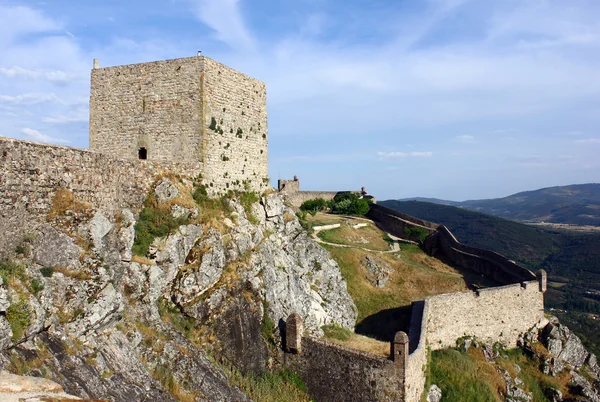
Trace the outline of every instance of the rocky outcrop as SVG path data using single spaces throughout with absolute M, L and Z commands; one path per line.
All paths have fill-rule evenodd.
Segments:
M 541 334 L 541 340 L 547 348 L 550 354 L 554 356 L 558 360 L 575 368 L 581 368 L 587 359 L 589 354 L 578 337 L 569 330 L 569 328 L 555 321 L 555 323 L 550 322 L 543 330 Z
M 144 257 L 132 255 L 136 224 L 134 211 L 124 209 L 112 214 L 98 210 L 69 211 L 49 218 L 27 242 L 31 249 L 11 261 L 11 288 L 0 282 L 0 368 L 52 380 L 62 385 L 67 392 L 80 397 L 124 401 L 148 399 L 165 401 L 187 399 L 218 401 L 244 401 L 248 398 L 229 382 L 226 372 L 215 360 L 245 373 L 260 374 L 271 365 L 279 322 L 295 311 L 303 318 L 308 333 L 321 334 L 321 326 L 334 323 L 349 328 L 354 326 L 357 313 L 335 260 L 305 233 L 291 210 L 274 194 L 249 205 L 232 198 L 224 202 L 225 216 L 215 222 L 200 204 L 195 208 L 185 183 L 163 177 L 156 184 L 151 197 L 154 207 L 169 212 L 180 225 L 165 236 L 155 238 Z M 22 314 L 5 314 L 11 305 L 18 306 Z M 209 360 L 207 350 L 214 358 Z
M 392 268 L 379 258 L 367 255 L 361 263 L 365 268 L 369 274 L 366 277 L 373 286 L 380 288 L 385 286 L 389 279 L 390 272 L 393 272 Z

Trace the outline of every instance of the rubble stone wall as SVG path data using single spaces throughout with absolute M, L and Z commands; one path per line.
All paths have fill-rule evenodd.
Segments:
M 285 354 L 287 367 L 297 373 L 304 381 L 311 395 L 315 400 L 327 402 L 342 401 L 355 401 L 359 396 L 361 401 L 402 401 L 402 379 L 396 374 L 394 362 L 387 358 L 351 349 L 329 342 L 308 337 L 302 337 L 302 354 Z
M 139 209 L 157 175 L 166 172 L 172 172 L 192 178 L 202 171 L 202 165 L 198 163 L 175 163 L 117 159 L 105 154 L 76 148 L 48 145 L 0 137 L 0 229 L 3 233 L 0 237 L 0 250 L 4 253 L 12 249 L 40 223 L 46 221 L 55 195 L 58 189 L 70 190 L 76 199 L 90 204 L 94 207 L 110 213 L 122 208 Z

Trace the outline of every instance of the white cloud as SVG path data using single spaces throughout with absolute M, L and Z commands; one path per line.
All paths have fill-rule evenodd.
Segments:
M 26 69 L 19 66 L 15 66 L 8 68 L 0 67 L 0 75 L 10 78 L 43 79 L 55 83 L 64 84 L 75 78 L 73 75 L 59 70 L 49 71 L 45 71 Z
M 471 143 L 475 142 L 475 137 L 470 135 L 460 135 L 456 137 L 458 140 L 464 143 Z
M 252 50 L 255 45 L 254 40 L 245 26 L 239 6 L 240 0 L 192 0 L 193 9 L 197 17 L 205 24 L 215 31 L 217 39 L 227 44 L 231 47 L 237 50 Z
M 61 29 L 63 25 L 43 15 L 41 11 L 24 6 L 4 6 L 0 5 L 0 43 L 5 42 L 9 42 L 15 37 L 27 33 L 34 33 L 54 31 Z
M 36 130 L 29 128 L 22 128 L 21 133 L 25 135 L 30 139 L 37 142 L 50 143 L 63 144 L 67 144 L 70 142 L 63 139 L 51 137 L 52 136 L 45 135 Z
M 90 117 L 86 114 L 74 114 L 72 115 L 60 115 L 43 118 L 42 122 L 50 124 L 64 124 L 75 123 L 88 122 Z
M 63 101 L 54 94 L 32 93 L 23 94 L 14 96 L 4 95 L 0 95 L 0 103 L 8 104 L 13 105 L 33 105 L 45 103 L 62 103 Z
M 419 158 L 422 157 L 429 157 L 433 156 L 433 152 L 428 151 L 426 152 L 412 151 L 414 152 L 378 152 L 379 159 L 382 160 L 396 159 L 400 158 L 415 157 Z
M 580 144 L 600 144 L 600 138 L 587 138 L 589 139 L 576 140 L 575 143 Z

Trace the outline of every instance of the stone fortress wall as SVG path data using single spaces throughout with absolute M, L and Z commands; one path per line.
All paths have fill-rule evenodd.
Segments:
M 193 177 L 203 168 L 200 163 L 143 161 L 131 159 L 118 159 L 102 153 L 75 148 L 42 144 L 0 137 L 0 232 L 0 258 L 7 258 L 1 254 L 13 249 L 41 223 L 45 222 L 56 192 L 61 188 L 72 192 L 75 198 L 110 213 L 122 208 L 139 210 L 153 181 L 157 175 L 166 172 L 175 172 L 185 176 Z
M 420 400 L 425 384 L 425 369 L 427 365 L 428 349 L 436 350 L 455 346 L 458 338 L 465 337 L 475 337 L 489 344 L 499 342 L 509 347 L 516 346 L 518 336 L 545 321 L 543 297 L 546 287 L 546 273 L 542 270 L 537 275 L 496 253 L 467 246 L 460 243 L 446 227 L 422 220 L 373 204 L 368 216 L 391 233 L 399 237 L 404 237 L 404 228 L 419 227 L 427 229 L 430 233 L 423 245 L 429 251 L 446 254 L 455 264 L 472 269 L 505 285 L 504 286 L 430 296 L 424 300 L 413 302 L 409 333 L 398 332 L 390 347 L 391 352 L 386 365 L 380 362 L 381 357 L 358 351 L 351 352 L 347 349 L 335 344 L 321 342 L 315 352 L 315 340 L 308 342 L 302 339 L 302 354 L 308 348 L 309 357 L 287 357 L 293 364 L 288 365 L 301 375 L 310 389 L 323 393 L 319 378 L 327 372 L 337 378 L 348 372 L 359 371 L 362 375 L 352 375 L 339 387 L 333 386 L 334 392 L 320 394 L 328 401 L 340 400 L 335 395 L 350 395 L 347 390 L 367 389 L 370 383 L 373 387 L 367 395 L 373 395 L 373 400 L 400 400 L 408 402 L 416 402 Z M 394 376 L 395 380 L 381 380 L 387 376 Z M 406 346 L 406 353 L 395 353 Z M 315 353 L 321 358 L 314 358 Z
M 405 229 L 414 227 L 426 229 L 430 234 L 425 240 L 423 246 L 430 255 L 442 254 L 455 264 L 472 270 L 496 281 L 505 284 L 511 284 L 525 281 L 536 280 L 536 275 L 503 256 L 494 252 L 465 245 L 459 242 L 449 229 L 444 226 L 412 217 L 385 207 L 374 204 L 367 216 L 373 220 L 390 233 L 401 238 L 406 238 Z
M 300 191 L 300 183 L 297 177 L 295 175 L 293 180 L 278 180 L 278 191 L 284 198 L 287 203 L 295 207 L 299 207 L 304 201 L 320 198 L 324 199 L 326 201 L 333 200 L 336 195 L 346 193 L 354 193 L 358 195 L 363 195 L 364 187 L 362 191 Z M 374 198 L 367 195 L 373 202 L 376 202 Z
M 147 160 L 203 163 L 202 175 L 210 193 L 223 193 L 230 189 L 249 189 L 261 191 L 268 187 L 268 135 L 266 101 L 266 87 L 263 83 L 208 58 L 201 56 L 105 68 L 93 67 L 91 78 L 90 117 L 90 149 L 124 159 L 139 159 L 143 148 Z

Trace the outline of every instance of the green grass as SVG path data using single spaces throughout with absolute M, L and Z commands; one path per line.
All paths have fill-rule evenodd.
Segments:
M 342 226 L 337 228 L 319 231 L 317 235 L 321 240 L 331 243 L 351 246 L 381 251 L 387 251 L 391 249 L 383 234 L 380 230 L 371 225 L 355 229 L 348 225 L 342 224 Z
M 347 329 L 334 324 L 329 324 L 331 325 L 326 325 L 322 327 L 325 337 L 335 339 L 342 341 L 346 341 L 352 337 L 353 332 Z
M 500 401 L 499 391 L 504 392 L 506 385 L 503 375 L 503 369 L 509 372 L 513 380 L 517 375 L 524 383 L 519 387 L 533 394 L 533 402 L 546 402 L 545 391 L 549 388 L 559 389 L 566 395 L 569 376 L 565 373 L 557 377 L 553 377 L 543 374 L 538 368 L 542 365 L 539 360 L 527 357 L 520 348 L 502 350 L 499 357 L 495 359 L 495 364 L 491 364 L 486 361 L 480 349 L 470 348 L 467 353 L 463 350 L 449 349 L 435 351 L 430 354 L 429 366 L 427 372 L 427 390 L 431 384 L 436 384 L 442 391 L 444 401 L 454 402 L 471 401 Z M 521 368 L 518 374 L 515 368 L 515 364 Z
M 27 277 L 24 265 L 11 262 L 12 261 L 0 261 L 0 277 L 2 277 L 4 285 L 7 285 L 11 279 L 15 278 L 25 280 Z
M 442 390 L 442 393 L 444 402 L 484 402 L 501 401 L 496 390 L 489 380 L 489 371 L 482 371 L 483 366 L 466 353 L 452 349 L 432 351 L 429 369 L 429 377 L 426 385 L 435 384 Z
M 172 324 L 174 328 L 188 338 L 188 339 L 193 338 L 193 333 L 195 326 L 194 319 L 183 314 L 178 307 L 164 298 L 160 298 L 158 301 L 158 308 L 159 314 L 163 320 Z
M 29 325 L 30 317 L 29 303 L 25 300 L 20 300 L 17 302 L 12 302 L 8 308 L 6 313 L 6 317 L 11 327 L 13 334 L 12 340 L 15 342 L 19 340 L 23 335 L 28 325 Z
M 39 270 L 43 277 L 52 277 L 54 272 L 54 268 L 52 267 L 44 267 Z
M 184 217 L 177 218 L 173 217 L 168 209 L 160 208 L 156 206 L 147 206 L 141 211 L 135 226 L 135 237 L 134 244 L 132 248 L 133 253 L 139 256 L 145 256 L 150 246 L 157 237 L 163 237 L 174 231 L 182 225 L 188 223 L 188 218 Z
M 257 402 L 306 402 L 310 401 L 305 384 L 302 379 L 290 371 L 286 370 L 267 372 L 259 376 L 255 376 L 251 374 L 244 376 L 238 371 L 232 368 L 225 368 L 229 378 L 230 382 L 237 386 L 253 400 Z

